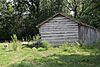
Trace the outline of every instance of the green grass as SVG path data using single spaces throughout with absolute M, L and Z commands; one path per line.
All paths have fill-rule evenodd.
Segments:
M 20 44 L 19 43 L 18 49 L 17 51 L 13 51 L 11 44 L 10 45 L 8 49 L 2 49 L 3 43 L 1 43 L 0 46 L 0 67 L 100 67 L 100 48 L 99 50 L 100 46 L 98 42 L 98 45 L 97 43 L 95 47 L 94 45 L 92 46 L 85 46 L 81 47 L 77 46 L 72 46 L 64 45 L 58 48 L 50 48 L 47 50 L 46 50 L 43 48 L 37 48 L 39 49 L 33 48 L 34 49 L 26 48 L 26 47 L 22 49 L 21 48 Z

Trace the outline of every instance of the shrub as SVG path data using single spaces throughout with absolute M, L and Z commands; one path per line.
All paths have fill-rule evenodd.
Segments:
M 48 41 L 44 40 L 43 42 L 43 46 L 47 51 L 50 47 L 51 49 L 51 45 Z
M 34 39 L 35 43 L 35 47 L 38 48 L 41 46 L 40 39 L 40 35 L 39 34 L 35 36 Z
M 25 42 L 25 45 L 23 41 L 23 44 L 24 46 L 32 49 L 34 47 L 39 48 L 41 45 L 40 39 L 40 35 L 39 34 L 35 36 L 34 35 L 32 39 L 31 36 L 29 36 L 27 41 L 29 42 Z
M 59 48 L 63 50 L 63 51 L 72 52 L 76 52 L 79 48 L 80 47 L 76 44 L 72 43 L 65 43 L 63 44 L 59 47 Z
M 64 44 L 60 44 L 62 45 L 58 47 L 60 48 L 64 51 L 68 51 L 70 49 L 68 49 L 70 45 L 68 44 L 70 43 L 62 43 Z
M 13 42 L 12 47 L 15 52 L 17 49 L 17 44 L 18 40 L 16 34 L 13 34 L 13 36 L 11 36 Z

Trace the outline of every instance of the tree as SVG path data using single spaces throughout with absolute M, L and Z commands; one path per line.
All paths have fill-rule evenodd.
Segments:
M 74 18 L 78 19 L 83 22 L 90 25 L 94 26 L 98 28 L 100 27 L 100 22 L 99 24 L 100 16 L 99 18 L 100 12 L 100 6 L 99 8 L 100 4 L 99 0 L 67 0 L 63 1 L 65 2 L 65 7 L 67 8 L 67 12 L 69 12 L 69 15 L 72 10 L 73 12 L 73 14 Z
M 9 39 L 12 34 L 17 34 L 18 38 L 26 37 L 27 35 L 27 37 L 31 35 L 32 36 L 37 34 L 38 32 L 37 27 L 36 29 L 36 25 L 40 23 L 56 13 L 61 12 L 66 13 L 64 14 L 70 15 L 71 11 L 72 13 L 72 17 L 73 17 L 80 20 L 81 21 L 90 25 L 94 26 L 98 28 L 100 28 L 100 16 L 99 18 L 100 12 L 100 4 L 99 0 L 15 0 L 6 2 L 8 1 L 6 0 L 0 0 L 0 36 L 1 38 L 5 38 L 6 36 L 6 40 L 8 37 Z
M 0 3 L 1 7 L 0 8 L 1 17 L 0 15 L 0 38 L 2 39 L 6 38 L 7 40 L 10 36 L 11 32 L 8 32 L 13 28 L 11 28 L 13 24 L 12 21 L 13 21 L 12 18 L 13 16 L 12 15 L 14 11 L 12 4 L 13 3 L 7 2 L 5 1 L 7 0 L 1 0 Z

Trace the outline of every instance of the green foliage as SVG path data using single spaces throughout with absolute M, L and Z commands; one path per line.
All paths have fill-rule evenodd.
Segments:
M 34 39 L 36 43 L 35 42 L 36 46 L 35 44 L 36 48 L 39 48 L 41 44 L 40 41 L 40 35 L 39 34 L 35 36 L 35 39 Z
M 67 43 L 62 44 L 59 48 L 60 48 L 64 51 L 69 51 L 70 52 L 69 48 L 70 49 L 71 48 L 71 44 Z
M 40 35 L 39 34 L 35 36 L 35 40 L 38 41 L 40 41 Z
M 23 46 L 31 48 L 35 47 L 38 48 L 41 46 L 40 38 L 40 35 L 39 34 L 35 36 L 33 36 L 33 39 L 30 35 L 28 38 L 27 36 L 25 40 L 27 41 L 27 44 Z
M 18 46 L 17 47 L 18 43 L 18 42 L 16 34 L 12 34 L 14 35 L 12 37 L 11 35 L 12 41 L 13 45 L 12 43 L 13 46 L 12 47 L 14 51 L 16 51 Z
M 42 47 L 40 47 L 39 46 L 38 51 L 45 51 L 46 49 Z
M 54 14 L 58 12 L 62 12 L 66 14 L 66 15 L 70 15 L 70 12 L 73 11 L 74 11 L 74 17 L 80 20 L 81 21 L 96 27 L 99 28 L 100 28 L 100 22 L 99 24 L 100 19 L 99 14 L 100 16 L 100 10 L 99 5 L 100 7 L 99 0 L 16 0 L 9 2 L 8 2 L 5 0 L 1 0 L 0 3 L 0 38 L 3 39 L 10 39 L 11 34 L 16 33 L 19 39 L 20 37 L 20 40 L 23 36 L 25 39 L 26 35 L 27 37 L 31 35 L 31 36 L 35 35 L 39 33 L 36 27 L 36 25 L 40 23 L 48 18 Z M 13 1 L 13 5 L 12 3 Z
M 66 52 L 71 52 L 69 53 L 73 52 L 71 53 L 76 52 L 81 48 L 80 45 L 79 45 L 72 43 L 66 43 L 62 44 L 59 48 Z
M 48 41 L 44 40 L 43 42 L 43 46 L 47 51 L 50 47 L 51 49 L 51 45 Z

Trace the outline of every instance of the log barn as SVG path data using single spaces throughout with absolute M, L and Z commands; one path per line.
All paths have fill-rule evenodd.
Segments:
M 88 25 L 84 23 L 78 21 L 71 17 L 65 15 L 61 13 L 58 13 L 54 15 L 38 25 L 37 26 L 38 30 L 39 28 L 39 32 L 41 36 L 41 41 L 42 41 L 46 40 L 54 46 L 59 45 L 63 43 L 69 42 L 70 43 L 80 42 L 88 44 L 90 43 L 94 43 L 98 41 L 100 41 L 100 30 L 95 28 L 95 27 Z

